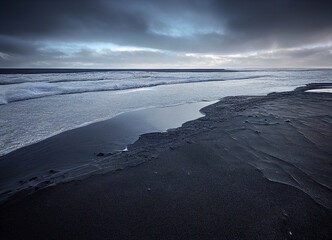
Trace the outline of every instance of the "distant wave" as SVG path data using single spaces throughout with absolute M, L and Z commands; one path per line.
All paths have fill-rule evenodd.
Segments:
M 214 69 L 206 70 L 197 69 L 189 70 L 191 69 L 175 70 L 170 69 L 156 70 L 137 70 L 133 71 L 125 70 L 81 70 L 68 70 L 68 72 L 61 70 L 57 72 L 46 72 L 31 69 L 27 69 L 28 73 L 27 75 L 24 69 L 19 69 L 15 72 L 17 70 L 6 71 L 6 69 L 0 69 L 0 85 L 6 85 L 22 83 L 29 82 L 57 82 L 80 81 L 103 80 L 118 80 L 125 79 L 133 77 L 136 78 L 165 77 L 172 77 L 187 75 L 195 75 L 195 77 L 206 74 L 212 74 L 233 73 L 238 71 L 230 70 L 212 70 Z M 10 73 L 13 71 L 15 73 Z
M 134 72 L 132 71 L 141 72 L 235 72 L 238 70 L 216 69 L 59 69 L 53 68 L 55 69 L 49 68 L 51 69 L 43 68 L 45 69 L 40 69 L 26 68 L 28 69 L 21 68 L 17 69 L 13 68 L 4 68 L 0 69 L 0 74 L 31 74 L 52 73 L 74 73 L 95 72 Z
M 192 83 L 207 82 L 211 82 L 233 80 L 255 79 L 258 78 L 267 77 L 270 75 L 259 75 L 255 76 L 251 76 L 234 78 L 224 79 L 203 79 L 186 77 L 188 78 L 172 79 L 163 78 L 157 79 L 151 79 L 143 76 L 139 79 L 127 79 L 129 78 L 119 80 L 98 78 L 91 80 L 86 79 L 80 80 L 77 79 L 73 80 L 65 80 L 37 81 L 30 81 L 22 83 L 3 85 L 0 94 L 0 105 L 6 104 L 12 102 L 20 101 L 57 95 L 84 93 L 88 92 L 111 91 L 133 89 L 158 86 L 163 85 L 168 85 Z

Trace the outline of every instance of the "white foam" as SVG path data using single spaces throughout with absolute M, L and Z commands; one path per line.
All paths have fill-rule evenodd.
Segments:
M 321 89 L 316 89 L 308 90 L 305 92 L 310 92 L 325 93 L 332 93 L 332 88 L 325 88 Z
M 233 80 L 252 79 L 264 77 L 265 75 L 248 75 L 248 73 L 234 73 L 230 76 L 228 72 L 210 73 L 197 73 L 193 74 L 183 73 L 166 73 L 144 72 L 99 72 L 95 73 L 78 73 L 46 74 L 14 74 L 0 75 L 0 82 L 1 86 L 0 97 L 0 105 L 6 104 L 12 102 L 57 95 L 90 92 L 106 91 L 125 90 L 139 91 L 138 89 L 146 90 L 153 86 L 165 85 L 189 83 Z

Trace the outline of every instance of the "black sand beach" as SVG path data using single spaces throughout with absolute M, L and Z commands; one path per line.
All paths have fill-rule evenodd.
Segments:
M 306 89 L 319 88 L 329 85 L 312 84 L 290 92 L 269 94 L 268 96 L 244 97 L 228 97 L 202 110 L 207 116 L 186 123 L 180 128 L 163 133 L 143 134 L 138 141 L 128 147 L 129 151 L 108 156 L 102 159 L 106 164 L 110 161 L 119 163 L 116 171 L 105 173 L 39 190 L 29 195 L 24 192 L 18 194 L 1 206 L 0 213 L 0 239 L 7 239 L 332 239 L 332 95 L 328 93 L 307 93 Z
M 121 152 L 127 145 L 136 141 L 141 134 L 152 132 L 162 132 L 172 128 L 180 127 L 182 123 L 202 117 L 204 115 L 198 110 L 212 103 L 206 102 L 199 102 L 165 107 L 142 109 L 121 114 L 107 120 L 94 123 L 58 134 L 36 143 L 23 147 L 3 156 L 0 156 L 0 203 L 18 191 L 44 183 L 65 182 L 64 175 L 70 175 L 69 180 L 83 173 L 86 174 L 98 168 L 99 162 L 103 162 L 101 157 L 107 155 Z M 99 168 L 105 168 L 104 165 Z

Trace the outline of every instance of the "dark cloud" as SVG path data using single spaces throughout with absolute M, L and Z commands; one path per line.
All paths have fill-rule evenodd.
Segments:
M 249 40 L 262 38 L 266 41 L 277 44 L 282 47 L 306 44 L 332 37 L 332 1 L 326 1 L 294 0 L 290 1 L 284 0 L 270 1 L 258 0 L 249 3 L 243 6 L 240 1 L 235 0 L 230 4 L 221 4 L 224 8 L 224 14 L 227 14 L 227 28 L 230 35 L 236 35 Z
M 237 0 L 207 0 L 203 1 L 193 0 L 172 0 L 168 1 L 156 0 L 115 0 L 111 1 L 103 0 L 12 0 L 3 1 L 0 11 L 0 53 L 14 56 L 38 56 L 46 51 L 41 51 L 43 42 L 65 42 L 74 43 L 81 42 L 90 43 L 97 42 L 112 43 L 124 46 L 131 46 L 151 48 L 179 53 L 205 53 L 226 54 L 241 53 L 251 51 L 257 51 L 274 48 L 287 48 L 332 41 L 332 2 L 325 0 L 264 0 L 243 1 Z
M 37 46 L 39 45 L 34 43 L 33 42 L 21 40 L 20 38 L 11 37 L 1 36 L 0 34 L 0 52 L 2 51 L 7 53 L 8 54 L 26 55 L 35 54 L 38 52 Z

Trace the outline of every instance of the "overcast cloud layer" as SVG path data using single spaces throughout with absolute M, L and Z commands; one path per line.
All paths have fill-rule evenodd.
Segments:
M 12 1 L 6 0 L 1 4 L 0 13 L 0 67 L 47 67 L 130 68 L 173 68 L 276 67 L 332 67 L 332 1 L 322 0 L 318 1 L 298 0 L 262 0 L 242 1 L 236 0 L 172 1 L 98 0 L 20 0 Z

